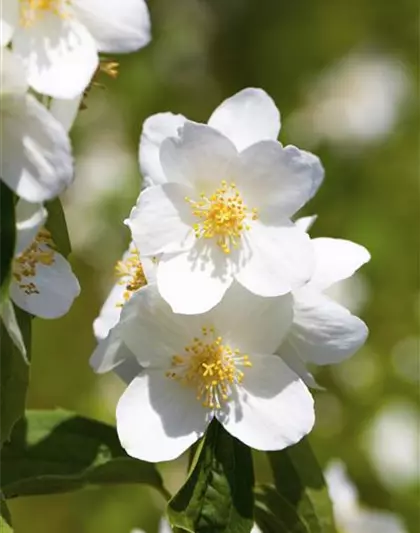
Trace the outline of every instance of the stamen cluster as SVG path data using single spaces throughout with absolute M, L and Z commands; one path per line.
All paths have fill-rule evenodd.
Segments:
M 21 26 L 28 27 L 35 23 L 37 20 L 48 12 L 58 16 L 63 19 L 68 17 L 69 13 L 67 9 L 70 4 L 70 0 L 20 0 L 20 22 Z
M 35 294 L 39 294 L 39 290 L 33 281 L 28 281 L 27 278 L 34 278 L 37 273 L 37 267 L 39 263 L 45 266 L 51 266 L 54 262 L 54 244 L 50 232 L 44 228 L 42 228 L 30 246 L 14 259 L 13 263 L 12 272 L 13 277 L 23 291 L 28 295 Z
M 245 374 L 238 367 L 251 367 L 253 363 L 249 362 L 249 355 L 241 354 L 238 349 L 233 349 L 228 345 L 223 344 L 222 337 L 216 335 L 213 327 L 209 328 L 203 327 L 202 332 L 204 339 L 194 338 L 192 343 L 184 348 L 185 354 L 181 355 L 177 354 L 172 357 L 171 368 L 166 374 L 169 378 L 174 379 L 185 385 L 195 387 L 197 392 L 197 400 L 201 400 L 204 407 L 212 409 L 221 409 L 222 403 L 228 400 L 232 392 L 232 385 L 242 383 Z M 207 339 L 209 334 L 212 339 Z
M 118 278 L 120 279 L 118 283 L 125 286 L 125 290 L 123 294 L 124 302 L 119 302 L 116 306 L 122 306 L 131 297 L 132 293 L 147 285 L 147 281 L 140 258 L 138 250 L 133 247 L 130 251 L 130 255 L 125 259 L 118 261 L 115 267 L 115 271 Z
M 228 255 L 231 251 L 231 247 L 237 248 L 239 244 L 239 240 L 243 231 L 250 229 L 250 225 L 246 223 L 246 219 L 255 221 L 258 217 L 257 208 L 250 209 L 244 204 L 240 194 L 237 190 L 234 182 L 229 184 L 223 179 L 220 187 L 209 197 L 202 193 L 200 196 L 201 200 L 196 201 L 186 197 L 186 201 L 190 204 L 193 209 L 193 214 L 201 220 L 193 226 L 196 238 L 202 237 L 207 239 L 216 238 L 217 245 Z

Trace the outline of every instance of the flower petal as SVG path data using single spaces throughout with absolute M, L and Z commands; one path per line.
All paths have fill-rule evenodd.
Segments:
M 22 253 L 31 244 L 46 221 L 48 213 L 42 204 L 36 203 L 30 203 L 22 199 L 19 199 L 16 205 L 16 228 L 17 232 L 16 237 L 15 255 Z
M 19 0 L 2 0 L 1 4 L 0 23 L 0 46 L 3 47 L 7 45 L 10 41 L 19 22 Z M 1 52 L 3 53 L 4 49 Z
M 131 383 L 140 373 L 143 369 L 131 352 L 129 356 L 127 353 L 123 360 L 118 366 L 113 369 L 115 374 L 122 380 L 127 384 Z
M 251 146 L 240 154 L 241 173 L 240 184 L 240 190 L 244 195 L 247 204 L 252 202 L 252 206 L 261 209 L 265 207 L 271 207 L 280 218 L 290 217 L 308 201 L 313 195 L 323 177 L 324 171 L 319 159 L 315 156 L 291 146 L 284 148 L 280 143 L 273 141 L 262 141 Z
M 181 384 L 166 377 L 164 369 L 149 369 L 133 380 L 123 394 L 119 401 L 116 414 L 118 434 L 122 445 L 130 456 L 151 462 L 169 461 L 176 458 L 203 435 L 208 424 L 206 417 L 206 411 L 195 397 L 193 389 L 185 387 Z
M 117 326 L 110 330 L 107 336 L 100 340 L 91 357 L 89 362 L 92 369 L 97 373 L 105 373 L 116 368 L 116 367 L 120 365 L 127 359 L 135 359 L 135 358 L 131 351 L 124 343 L 121 338 L 121 329 Z
M 100 311 L 99 315 L 93 323 L 93 328 L 95 336 L 98 340 L 106 338 L 109 332 L 119 321 L 123 304 L 125 300 L 124 299 L 125 286 L 116 283 L 112 288 Z
M 238 157 L 235 146 L 222 134 L 206 125 L 187 122 L 178 131 L 178 137 L 169 137 L 162 142 L 160 152 L 160 161 L 167 181 L 187 184 L 195 189 L 195 196 L 199 193 L 213 194 L 216 188 L 220 186 L 222 180 L 231 181 L 235 175 Z
M 215 331 L 223 333 L 223 341 L 244 353 L 256 352 L 273 353 L 287 333 L 292 323 L 293 315 L 293 299 L 291 294 L 278 297 L 266 298 L 255 295 L 234 281 L 219 304 L 206 315 L 206 321 L 215 327 Z
M 319 386 L 314 377 L 308 370 L 305 363 L 300 358 L 296 350 L 292 347 L 287 338 L 286 338 L 282 344 L 279 350 L 282 360 L 298 375 L 307 386 L 312 388 L 319 389 L 323 388 Z
M 142 256 L 141 261 L 142 267 L 148 284 L 149 283 L 155 283 L 157 276 L 157 267 L 160 257 L 150 257 Z
M 179 128 L 183 126 L 187 119 L 182 115 L 175 115 L 169 112 L 156 114 L 148 118 L 144 123 L 140 140 L 139 153 L 139 159 L 140 167 L 143 177 L 143 186 L 159 185 L 165 183 L 167 179 L 163 171 L 160 161 L 160 148 L 163 141 L 169 137 L 177 137 Z
M 328 238 L 316 238 L 311 241 L 314 249 L 315 257 L 315 270 L 309 284 L 310 287 L 321 291 L 329 287 L 335 283 L 351 276 L 364 264 L 370 260 L 370 253 L 362 246 L 347 240 Z
M 317 218 L 317 215 L 313 215 L 311 216 L 301 217 L 295 220 L 295 226 L 304 231 L 308 233 L 312 226 L 315 222 Z
M 167 183 L 162 185 L 147 188 L 141 192 L 137 204 L 132 210 L 126 223 L 130 228 L 134 243 L 143 256 L 148 256 L 181 251 L 190 249 L 195 241 L 193 226 L 195 222 L 190 206 L 184 198 L 190 194 L 190 189 L 176 183 Z
M 71 16 L 62 18 L 52 13 L 44 12 L 39 20 L 17 32 L 13 39 L 13 49 L 22 58 L 27 69 L 29 83 L 37 92 L 58 98 L 73 98 L 82 93 L 89 83 L 98 65 L 98 58 L 95 42 L 84 26 Z
M 137 358 L 140 364 L 145 366 L 164 367 L 168 365 L 173 355 L 177 353 L 183 352 L 184 348 L 201 330 L 200 318 L 195 316 L 188 317 L 173 313 L 168 305 L 159 294 L 156 285 L 148 285 L 135 294 L 125 305 L 121 314 L 121 319 L 118 327 L 122 339 Z
M 1 175 L 6 184 L 19 196 L 30 202 L 40 202 L 51 199 L 61 193 L 73 181 L 73 171 L 70 142 L 63 128 L 39 102 L 32 95 L 27 95 L 20 108 L 10 114 L 2 114 L 3 128 L 1 170 Z
M 285 344 L 281 346 L 278 353 L 282 355 L 283 351 L 291 354 L 295 353 L 304 361 L 321 365 L 337 363 L 351 356 L 362 346 L 368 336 L 368 329 L 362 320 L 352 314 L 346 309 L 325 296 L 305 287 L 294 293 L 294 320 Z
M 62 125 L 65 131 L 69 132 L 71 129 L 78 113 L 83 97 L 83 93 L 71 99 L 52 99 L 49 109 L 51 113 Z
M 245 370 L 245 375 L 241 386 L 237 386 L 237 401 L 231 401 L 228 405 L 226 412 L 216 415 L 219 420 L 228 432 L 252 448 L 260 450 L 279 450 L 296 443 L 312 430 L 314 422 L 314 412 L 312 396 L 304 384 L 292 370 L 276 356 L 250 354 L 252 367 Z
M 160 293 L 175 313 L 180 313 L 192 315 L 208 311 L 220 302 L 232 282 L 232 275 L 228 269 L 228 263 L 222 252 L 214 247 L 209 246 L 205 243 L 197 242 L 195 246 L 189 251 L 177 254 L 164 255 L 159 262 L 157 273 L 157 281 Z
M 69 264 L 65 258 L 54 251 L 54 261 L 52 265 L 45 265 L 38 263 L 36 267 L 36 275 L 32 278 L 24 278 L 25 281 L 32 281 L 36 286 L 39 292 L 34 294 L 27 294 L 19 286 L 16 281 L 12 281 L 10 288 L 10 294 L 12 299 L 16 304 L 27 312 L 33 315 L 48 319 L 53 318 L 57 318 L 67 313 L 73 302 L 80 292 L 80 287 L 77 279 L 73 273 Z
M 1 112 L 4 113 L 8 111 L 8 102 L 3 99 L 9 96 L 11 97 L 22 96 L 26 93 L 28 86 L 23 63 L 19 57 L 7 48 L 0 48 L 0 94 L 2 98 L 1 106 Z
M 72 5 L 77 17 L 86 27 L 94 38 L 99 51 L 115 53 L 130 52 L 137 50 L 148 44 L 151 38 L 150 31 L 150 17 L 146 2 L 142 0 L 91 0 L 73 0 Z
M 255 143 L 264 140 L 276 140 L 280 130 L 280 115 L 273 100 L 263 89 L 248 88 L 241 91 L 224 101 L 213 113 L 208 121 L 208 125 L 218 130 L 231 140 L 240 151 Z
M 313 266 L 313 252 L 308 235 L 295 227 L 291 222 L 286 222 L 282 225 L 276 226 L 264 225 L 258 220 L 252 224 L 250 231 L 245 236 L 246 241 L 243 245 L 238 262 L 238 271 L 234 274 L 236 279 L 245 287 L 252 292 L 264 296 L 277 296 L 285 294 L 302 285 L 311 277 Z

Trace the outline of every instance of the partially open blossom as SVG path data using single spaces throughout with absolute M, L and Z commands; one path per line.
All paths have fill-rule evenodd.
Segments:
M 318 158 L 293 146 L 283 147 L 276 139 L 280 127 L 278 111 L 269 96 L 261 90 L 246 89 L 223 103 L 213 114 L 208 125 L 192 123 L 169 114 L 161 115 L 149 123 L 141 141 L 146 144 L 139 151 L 150 186 L 143 191 L 128 221 L 134 241 L 144 256 L 162 254 L 157 271 L 157 281 L 160 293 L 176 312 L 190 314 L 206 312 L 219 302 L 234 279 L 253 293 L 263 296 L 276 296 L 285 294 L 305 283 L 312 276 L 313 266 L 312 250 L 308 236 L 291 222 L 290 217 L 312 197 L 322 180 L 323 170 Z M 165 137 L 163 131 L 173 136 Z
M 82 93 L 89 83 L 98 65 L 98 52 L 118 53 L 135 51 L 146 45 L 150 39 L 150 21 L 146 3 L 141 0 L 2 0 L 1 21 L 1 44 L 5 45 L 11 41 L 13 50 L 19 55 L 25 65 L 30 86 L 38 92 L 58 98 L 73 98 Z
M 305 286 L 293 291 L 293 323 L 278 352 L 287 363 L 309 384 L 315 384 L 305 365 L 309 363 L 320 365 L 338 363 L 354 354 L 364 343 L 368 334 L 368 329 L 364 322 L 328 296 L 325 291 L 337 283 L 350 277 L 364 264 L 370 260 L 370 253 L 362 246 L 347 240 L 328 238 L 315 238 L 311 240 L 315 257 L 315 270 L 310 280 Z M 297 225 L 307 230 L 315 218 L 308 217 L 297 221 Z
M 93 324 L 94 333 L 98 343 L 90 361 L 91 366 L 96 373 L 103 373 L 114 369 L 125 381 L 129 380 L 137 374 L 140 367 L 131 352 L 122 341 L 118 325 L 122 308 L 136 292 L 140 290 L 149 283 L 154 282 L 157 262 L 157 258 L 141 258 L 137 249 L 134 244 L 130 243 L 129 247 L 115 266 L 116 281 L 111 290 L 106 300 Z
M 16 249 L 12 267 L 12 275 L 10 287 L 10 297 L 15 304 L 30 314 L 43 318 L 57 318 L 67 313 L 74 300 L 80 294 L 80 286 L 67 260 L 55 250 L 55 246 L 50 233 L 44 226 L 47 216 L 45 208 L 41 205 L 33 204 L 20 200 L 17 205 L 16 211 L 17 221 Z
M 1 137 L 0 173 L 1 179 L 19 196 L 30 202 L 43 202 L 60 194 L 73 180 L 73 164 L 69 139 L 62 126 L 43 105 L 27 92 L 27 84 L 22 63 L 10 50 L 2 47 L 0 66 L 0 103 Z
M 131 382 L 119 401 L 117 409 L 117 429 L 122 445 L 131 456 L 154 462 L 169 460 L 178 456 L 203 435 L 214 416 L 229 433 L 251 447 L 262 450 L 281 449 L 298 441 L 311 430 L 314 421 L 313 400 L 307 388 L 295 373 L 278 357 L 272 355 L 292 322 L 292 304 L 290 295 L 273 298 L 264 298 L 254 295 L 236 283 L 231 286 L 222 302 L 208 313 L 194 316 L 176 314 L 160 296 L 155 284 L 149 285 L 133 296 L 123 309 L 120 322 L 122 340 L 143 368 Z

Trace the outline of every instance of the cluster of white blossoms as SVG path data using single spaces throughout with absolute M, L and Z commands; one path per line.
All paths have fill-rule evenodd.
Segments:
M 219 105 L 206 125 L 193 122 L 182 116 L 165 113 L 152 116 L 145 122 L 140 142 L 140 164 L 145 186 L 127 221 L 133 240 L 117 267 L 118 279 L 93 327 L 99 342 L 90 362 L 96 372 L 115 371 L 129 384 L 117 405 L 117 429 L 122 445 L 131 456 L 154 462 L 175 459 L 202 436 L 211 421 L 216 418 L 230 434 L 257 450 L 279 450 L 297 442 L 312 429 L 315 420 L 313 399 L 308 387 L 316 384 L 306 364 L 324 365 L 339 362 L 352 354 L 364 343 L 368 332 L 365 323 L 327 296 L 326 289 L 349 277 L 371 257 L 365 248 L 346 240 L 309 237 L 308 230 L 315 217 L 292 221 L 296 213 L 316 192 L 323 179 L 324 169 L 316 156 L 292 146 L 283 147 L 277 140 L 280 128 L 280 115 L 273 101 L 262 89 L 245 89 Z
M 11 267 L 10 298 L 15 304 L 31 314 L 45 318 L 56 318 L 66 313 L 81 289 L 65 258 L 56 251 L 51 233 L 46 229 L 47 211 L 43 203 L 56 197 L 72 183 L 74 176 L 72 152 L 68 132 L 77 113 L 81 99 L 99 65 L 99 52 L 121 53 L 134 51 L 146 45 L 150 39 L 150 22 L 145 0 L 1 0 L 0 19 L 0 115 L 1 134 L 0 179 L 20 198 L 15 207 L 16 229 L 15 256 Z M 25 348 L 17 327 L 12 304 L 7 300 L 2 304 L 1 317 L 12 338 L 25 355 Z

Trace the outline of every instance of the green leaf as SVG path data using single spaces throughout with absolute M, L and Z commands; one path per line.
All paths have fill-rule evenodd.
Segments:
M 8 294 L 8 285 L 12 263 L 14 255 L 16 234 L 15 221 L 14 193 L 0 180 L 0 280 L 1 300 Z
M 71 247 L 69 235 L 64 212 L 60 199 L 58 198 L 46 203 L 45 206 L 48 212 L 48 218 L 45 227 L 50 232 L 55 245 L 58 252 L 66 258 L 71 252 Z
M 0 437 L 0 445 L 10 438 L 11 432 L 14 425 L 23 415 L 25 406 L 26 393 L 29 382 L 29 366 L 22 356 L 21 351 L 9 334 L 3 322 L 0 322 L 0 329 Z M 15 308 L 18 330 L 20 330 L 26 349 L 26 357 L 30 359 L 31 335 L 31 316 L 18 308 Z
M 121 447 L 114 427 L 61 410 L 55 411 L 28 411 L 25 417 L 14 428 L 11 441 L 4 446 L 1 457 L 1 475 L 2 489 L 6 498 L 73 491 L 90 484 L 129 483 L 141 483 L 151 485 L 167 497 L 168 495 L 163 485 L 162 479 L 155 465 L 130 458 Z
M 262 485 L 255 489 L 255 520 L 263 533 L 309 533 L 310 530 L 301 519 L 292 505 L 277 492 L 274 486 L 268 485 Z
M 0 533 L 12 533 L 13 531 L 10 512 L 7 506 L 6 500 L 1 492 L 0 495 Z
M 251 450 L 239 441 L 227 433 L 217 421 L 213 419 L 192 463 L 192 469 L 186 482 L 180 490 L 169 502 L 167 512 L 170 523 L 175 527 L 194 533 L 249 533 L 253 525 L 253 491 L 254 477 Z
M 309 533 L 335 533 L 335 529 L 331 502 L 321 468 L 318 463 L 306 437 L 297 444 L 278 452 L 269 452 L 268 456 L 271 464 L 275 486 L 279 494 L 294 508 L 301 519 L 306 525 Z

